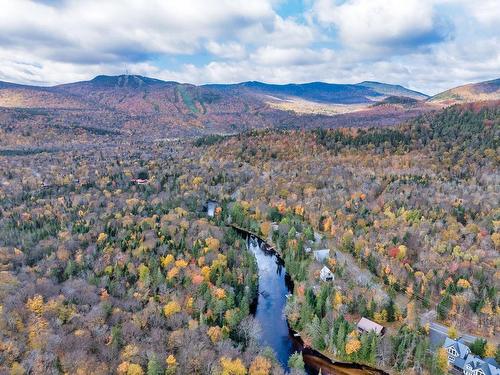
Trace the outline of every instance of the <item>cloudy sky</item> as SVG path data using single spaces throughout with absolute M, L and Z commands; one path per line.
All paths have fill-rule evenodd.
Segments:
M 353 83 L 369 80 L 400 84 L 430 94 L 461 84 L 500 77 L 500 0 L 181 0 L 0 0 L 0 80 L 23 83 L 48 85 L 89 79 L 98 74 L 140 74 L 167 80 L 195 83 L 224 83 L 254 80 L 277 83 L 323 81 L 338 83 Z

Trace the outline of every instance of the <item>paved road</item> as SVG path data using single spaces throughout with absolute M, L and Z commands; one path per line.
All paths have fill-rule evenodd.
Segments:
M 441 346 L 447 336 L 448 332 L 448 327 L 435 322 L 430 322 L 430 340 L 431 346 Z M 461 338 L 464 343 L 469 344 L 473 343 L 477 338 L 475 336 L 467 334 L 462 334 Z

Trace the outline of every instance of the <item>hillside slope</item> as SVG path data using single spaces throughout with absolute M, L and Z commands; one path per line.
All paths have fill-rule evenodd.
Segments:
M 321 82 L 314 82 L 299 84 L 292 83 L 288 84 L 269 84 L 256 81 L 251 81 L 233 85 L 207 85 L 203 87 L 232 89 L 233 88 L 244 88 L 246 93 L 274 96 L 281 99 L 297 98 L 314 102 L 336 104 L 354 104 L 367 103 L 381 100 L 388 96 L 402 96 L 422 100 L 427 99 L 428 96 L 412 90 L 407 89 L 401 86 L 374 82 L 364 82 L 356 84 L 336 84 Z
M 388 96 L 399 97 L 405 97 L 417 100 L 424 100 L 429 98 L 429 96 L 420 92 L 408 89 L 400 85 L 394 85 L 376 82 L 368 81 L 364 81 L 356 85 L 372 89 L 382 95 Z
M 500 100 L 500 78 L 483 82 L 469 84 L 450 89 L 434 96 L 429 99 L 429 102 L 437 104 L 449 105 L 481 101 Z

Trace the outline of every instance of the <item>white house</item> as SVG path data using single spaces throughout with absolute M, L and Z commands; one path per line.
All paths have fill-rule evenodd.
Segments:
M 215 211 L 217 207 L 217 202 L 211 200 L 207 202 L 207 216 L 212 217 L 216 216 L 215 215 Z
M 321 269 L 320 274 L 320 279 L 323 281 L 327 282 L 332 281 L 334 280 L 334 276 L 330 269 L 327 267 L 325 266 Z

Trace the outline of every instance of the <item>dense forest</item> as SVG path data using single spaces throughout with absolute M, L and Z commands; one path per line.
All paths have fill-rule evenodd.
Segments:
M 291 327 L 300 332 L 306 344 L 334 358 L 370 364 L 394 372 L 444 374 L 447 364 L 442 351 L 429 350 L 429 323 L 436 320 L 450 327 L 450 333 L 465 332 L 486 338 L 475 350 L 486 356 L 500 356 L 497 346 L 500 327 L 499 274 L 500 229 L 499 184 L 500 109 L 496 106 L 467 105 L 427 114 L 400 126 L 387 128 L 283 131 L 260 131 L 226 137 L 208 136 L 194 141 L 108 142 L 112 134 L 92 134 L 103 142 L 59 149 L 41 147 L 35 152 L 0 151 L 0 373 L 65 374 L 283 374 L 271 349 L 258 346 L 259 328 L 250 311 L 258 286 L 257 264 L 240 236 L 226 225 L 232 223 L 259 234 L 277 247 L 296 286 L 285 310 Z M 362 315 L 389 328 L 383 339 L 372 333 L 360 334 L 354 326 Z M 335 282 L 320 282 L 319 271 L 325 264 L 334 272 Z M 330 249 L 328 258 L 322 262 L 315 261 L 307 249 Z M 207 217 L 205 206 L 210 199 L 218 202 L 214 217 Z M 302 373 L 300 358 L 290 358 L 293 373 Z
M 464 331 L 488 339 L 488 357 L 495 354 L 499 327 L 498 272 L 499 231 L 498 182 L 499 113 L 497 107 L 472 105 L 451 108 L 418 118 L 410 123 L 394 128 L 319 130 L 312 132 L 263 132 L 227 139 L 207 150 L 213 158 L 228 155 L 221 163 L 233 161 L 250 180 L 233 195 L 246 204 L 249 214 L 241 224 L 268 237 L 282 250 L 288 270 L 297 281 L 296 294 L 287 307 L 291 325 L 308 337 L 313 346 L 343 359 L 382 364 L 400 370 L 411 368 L 415 371 L 426 369 L 436 373 L 437 358 L 429 358 L 425 337 L 429 334 L 429 323 L 437 321 L 449 326 L 450 337 Z M 389 327 L 393 340 L 385 339 L 377 343 L 379 356 L 374 358 L 366 345 L 355 344 L 360 350 L 347 354 L 345 344 L 359 316 L 368 317 Z M 318 276 L 320 267 L 304 250 L 309 246 L 330 249 L 330 258 L 326 263 L 338 277 L 333 285 L 319 283 Z M 351 325 L 338 334 L 336 319 L 346 319 Z M 320 244 L 314 244 L 311 234 L 317 231 L 324 237 Z M 269 224 L 279 222 L 279 227 L 268 236 Z M 369 338 L 362 337 L 356 341 L 369 343 Z M 361 278 L 359 269 L 370 273 Z

